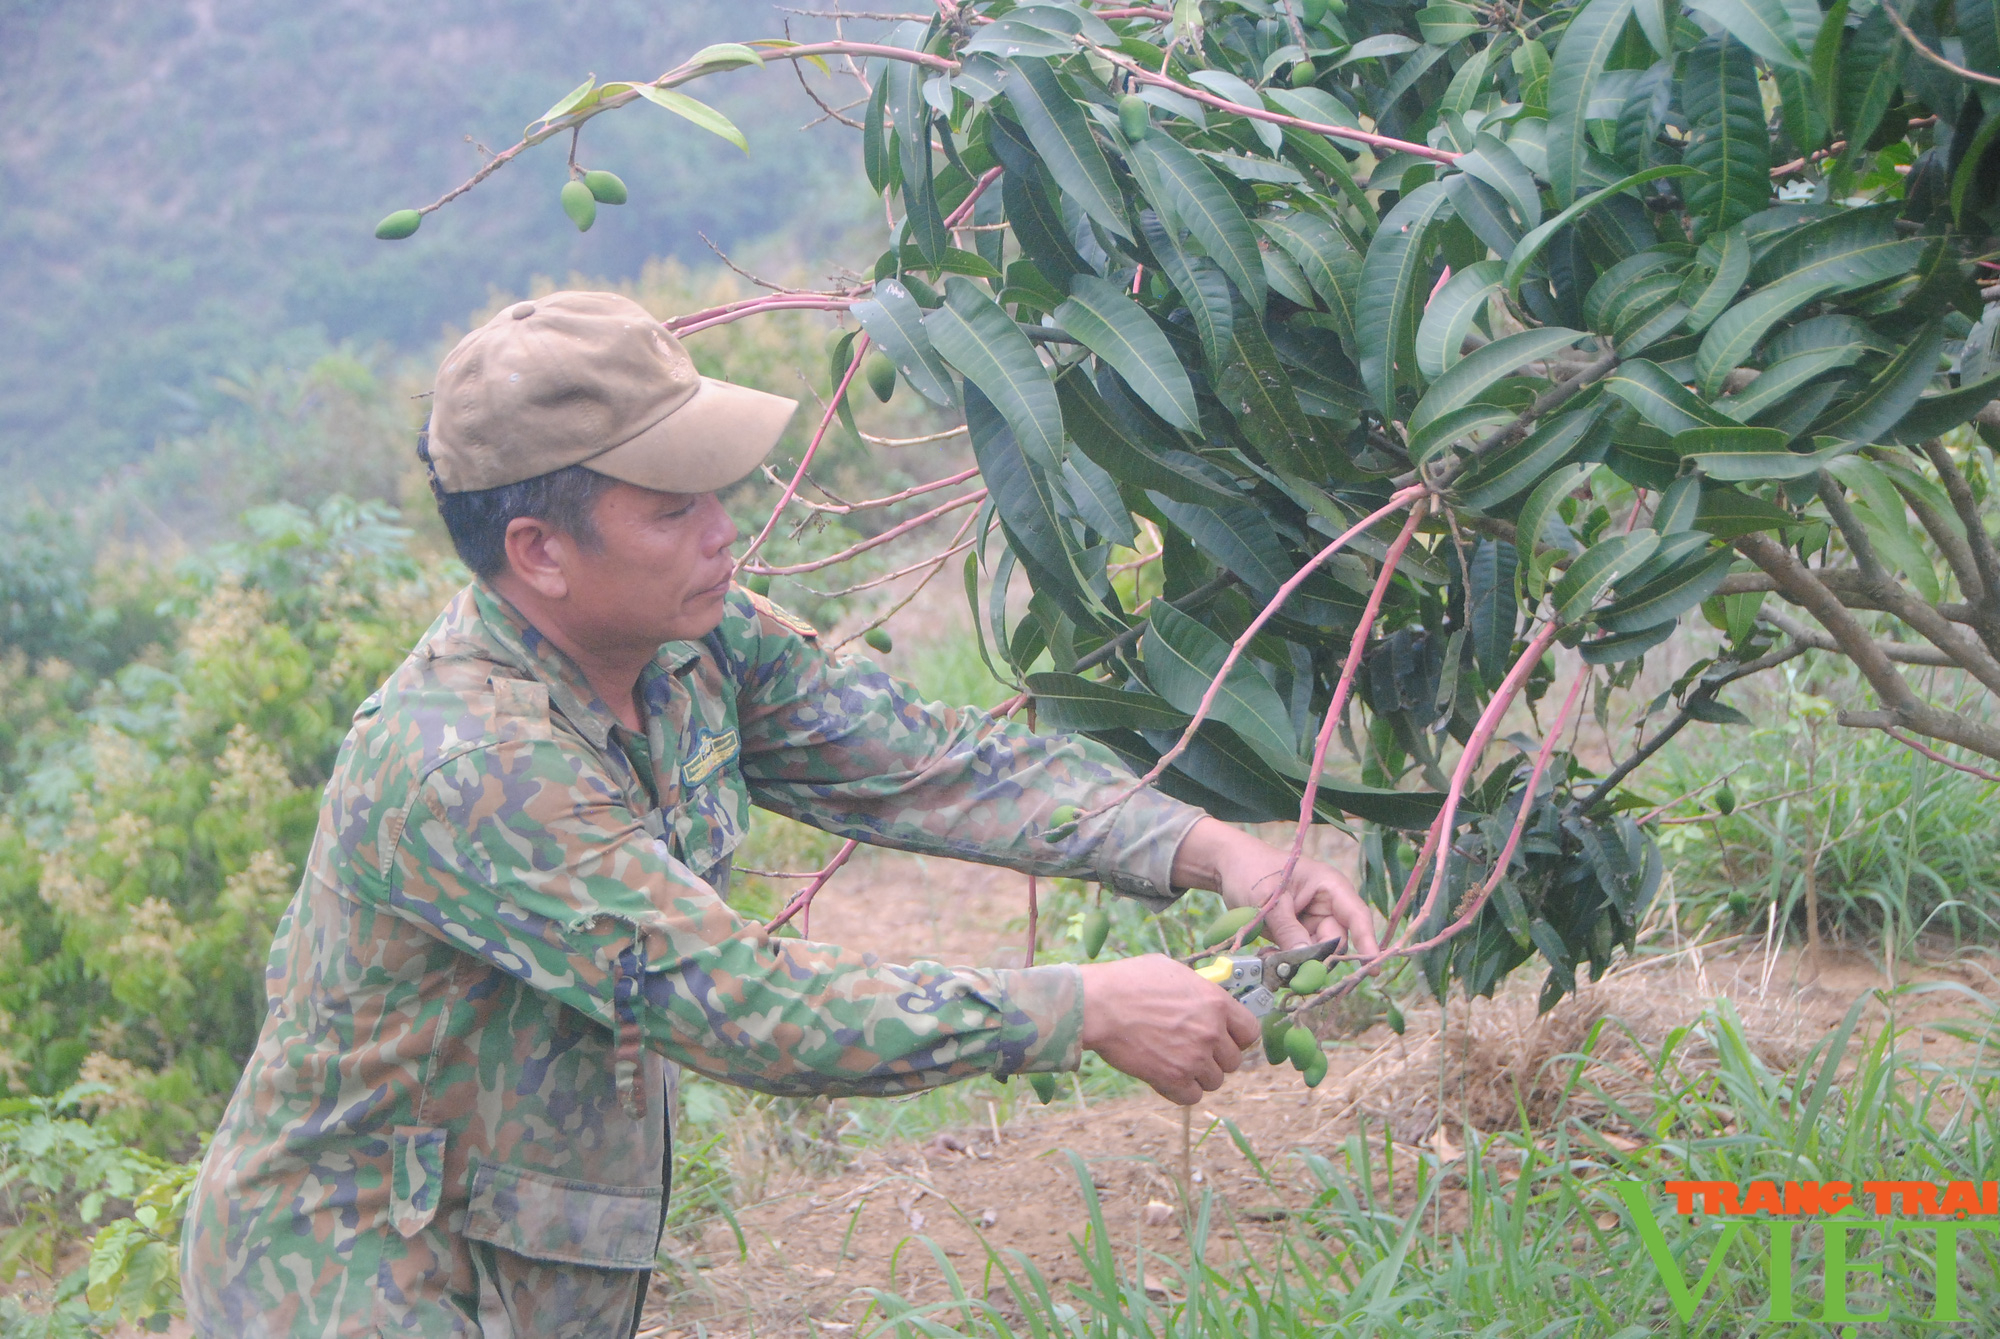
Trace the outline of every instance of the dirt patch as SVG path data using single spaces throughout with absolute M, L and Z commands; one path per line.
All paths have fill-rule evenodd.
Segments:
M 1889 982 L 1861 955 L 1828 954 L 1816 973 L 1795 954 L 1766 955 L 1754 944 L 1729 951 L 1646 959 L 1624 967 L 1537 1019 L 1533 984 L 1525 980 L 1470 1008 L 1413 1010 L 1403 1037 L 1379 1025 L 1333 1045 L 1328 1079 L 1315 1091 L 1259 1057 L 1202 1105 L 1185 1112 L 1148 1093 L 1083 1107 L 1073 1094 L 1002 1123 L 968 1124 L 918 1144 L 868 1151 L 836 1177 L 774 1176 L 768 1198 L 738 1215 L 743 1241 L 719 1223 L 660 1274 L 643 1331 L 655 1339 L 692 1334 L 698 1320 L 711 1335 L 836 1333 L 861 1321 L 877 1288 L 921 1304 L 949 1298 L 948 1265 L 975 1297 L 990 1283 L 995 1306 L 1012 1308 L 988 1261 L 1020 1251 L 1049 1281 L 1058 1301 L 1087 1276 L 1077 1252 L 1088 1216 L 1072 1156 L 1087 1170 L 1123 1268 L 1142 1250 L 1183 1259 L 1186 1192 L 1213 1191 L 1217 1225 L 1209 1259 L 1268 1252 L 1308 1207 L 1317 1184 L 1306 1160 L 1314 1155 L 1338 1162 L 1349 1137 L 1365 1129 L 1375 1149 L 1392 1143 L 1400 1174 L 1375 1186 L 1388 1205 L 1406 1209 L 1413 1193 L 1407 1171 L 1419 1149 L 1453 1162 L 1472 1132 L 1514 1127 L 1524 1109 L 1539 1127 L 1560 1114 L 1589 1126 L 1608 1157 L 1643 1146 L 1644 1134 L 1620 1114 L 1647 1093 L 1641 1049 L 1656 1053 L 1668 1030 L 1693 1022 L 1713 1000 L 1730 1001 L 1757 1056 L 1777 1071 L 1790 1068 L 1842 1020 L 1853 1001 Z M 1940 990 L 1897 1001 L 1897 1022 L 1948 1060 L 1952 1037 L 1927 1025 L 1971 1011 L 1966 994 Z M 1975 964 L 1924 968 L 1924 980 L 1979 988 L 1985 973 Z M 869 898 L 872 913 L 894 917 L 902 883 L 887 871 Z M 1440 1228 L 1464 1223 L 1465 1194 L 1448 1188 L 1440 1198 Z M 1562 1095 L 1585 1042 L 1591 1042 L 1590 1082 Z M 1886 1014 L 1879 998 L 1864 1007 L 1863 1036 L 1880 1028 Z M 1002 875 L 989 895 L 1001 906 L 1020 876 Z M 910 912 L 904 891 L 903 924 L 926 930 L 929 912 Z M 1145 1271 L 1170 1289 L 1173 1271 L 1156 1261 Z M 952 934 L 971 935 L 972 902 Z

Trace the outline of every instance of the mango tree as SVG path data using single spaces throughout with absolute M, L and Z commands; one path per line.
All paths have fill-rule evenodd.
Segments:
M 888 24 L 873 40 L 759 41 L 711 47 L 652 81 L 585 82 L 464 185 L 381 226 L 393 238 L 538 143 L 567 144 L 573 178 L 564 205 L 581 228 L 626 185 L 580 160 L 592 118 L 643 102 L 742 143 L 733 125 L 682 88 L 718 73 L 784 67 L 855 81 L 862 168 L 889 211 L 884 248 L 846 288 L 774 292 L 669 321 L 683 335 L 777 309 L 842 313 L 833 398 L 771 521 L 775 525 L 858 380 L 962 413 L 979 476 L 888 534 L 956 521 L 934 569 L 959 554 L 984 646 L 1044 726 L 1089 732 L 1165 789 L 1240 821 L 1361 821 L 1368 890 L 1390 922 L 1385 951 L 1327 986 L 1344 992 L 1391 959 L 1415 957 L 1433 990 L 1484 993 L 1533 957 L 1546 964 L 1545 1008 L 1632 943 L 1662 868 L 1624 777 L 1689 722 L 1744 725 L 1722 690 L 1810 649 L 1851 659 L 1877 700 L 1841 722 L 2000 759 L 2000 731 L 1983 716 L 1919 694 L 1904 666 L 1942 667 L 2000 689 L 2000 564 L 1983 518 L 1995 466 L 1976 423 L 2000 390 L 2000 358 L 1977 280 L 2000 185 L 2000 8 L 1991 0 L 1895 7 L 1873 0 L 1592 0 L 1574 5 L 1298 0 L 1175 0 L 1171 7 L 939 0 L 937 14 Z M 1705 620 L 1715 645 L 1653 703 L 1650 743 L 1598 776 L 1562 743 L 1586 687 L 1629 689 L 1647 652 Z M 1581 663 L 1538 731 L 1487 757 L 1511 707 L 1541 700 L 1567 657 Z M 1004 593 L 1018 577 L 1034 597 L 1012 622 Z

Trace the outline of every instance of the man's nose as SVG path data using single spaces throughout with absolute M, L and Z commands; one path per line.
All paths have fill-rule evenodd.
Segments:
M 705 532 L 709 540 L 709 553 L 718 553 L 732 546 L 742 533 L 721 503 L 717 494 L 707 494 L 703 506 L 712 512 L 706 519 Z

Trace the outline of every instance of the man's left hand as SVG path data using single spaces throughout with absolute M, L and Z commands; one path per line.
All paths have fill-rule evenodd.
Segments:
M 1270 905 L 1264 920 L 1264 932 L 1282 948 L 1298 948 L 1340 937 L 1346 941 L 1345 951 L 1370 956 L 1379 951 L 1371 913 L 1346 877 L 1322 862 L 1301 857 L 1287 889 Z M 1219 892 L 1229 907 L 1263 907 L 1282 876 L 1288 853 L 1213 818 L 1205 818 L 1191 830 L 1176 853 L 1172 878 L 1177 886 L 1209 888 Z

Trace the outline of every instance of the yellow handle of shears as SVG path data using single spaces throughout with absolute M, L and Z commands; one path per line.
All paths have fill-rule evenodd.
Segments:
M 1234 974 L 1234 965 L 1229 957 L 1215 957 L 1208 962 L 1193 969 L 1196 974 L 1220 986 L 1226 986 Z

